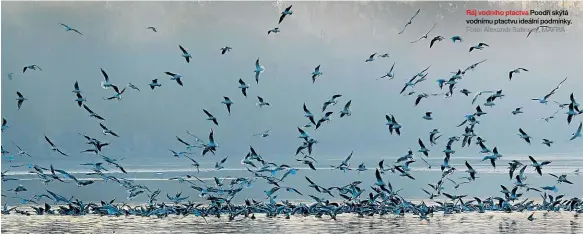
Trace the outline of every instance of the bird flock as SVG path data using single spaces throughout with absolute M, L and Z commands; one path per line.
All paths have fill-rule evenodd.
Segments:
M 89 148 L 81 152 L 94 154 L 103 161 L 92 163 L 84 163 L 92 172 L 87 174 L 101 177 L 103 182 L 117 183 L 127 191 L 127 201 L 139 196 L 147 197 L 148 204 L 132 206 L 115 201 L 85 202 L 73 197 L 68 198 L 49 189 L 51 183 L 75 183 L 80 187 L 89 186 L 101 180 L 81 179 L 64 170 L 55 168 L 52 164 L 43 166 L 34 164 L 13 165 L 9 167 L 27 167 L 45 186 L 45 192 L 24 197 L 28 189 L 22 185 L 2 184 L 10 189 L 3 191 L 1 196 L 6 197 L 9 193 L 20 200 L 20 204 L 10 208 L 5 203 L 1 214 L 17 213 L 24 215 L 83 215 L 87 214 L 152 216 L 163 217 L 170 215 L 195 215 L 203 218 L 227 215 L 230 221 L 240 216 L 255 219 L 255 214 L 264 214 L 268 217 L 297 215 L 321 217 L 325 215 L 335 219 L 338 214 L 347 213 L 366 216 L 393 214 L 402 215 L 409 213 L 427 220 L 435 212 L 449 213 L 499 211 L 566 211 L 583 214 L 583 200 L 576 197 L 568 198 L 557 194 L 561 184 L 573 184 L 565 174 L 544 173 L 544 169 L 551 161 L 539 161 L 530 155 L 527 162 L 511 161 L 508 166 L 509 178 L 514 187 L 501 186 L 500 196 L 484 198 L 470 197 L 466 194 L 455 194 L 444 187 L 448 182 L 455 189 L 464 184 L 470 185 L 478 179 L 480 172 L 474 169 L 469 161 L 465 161 L 464 166 L 466 170 L 455 168 L 450 162 L 460 141 L 462 147 L 473 147 L 484 157 L 476 158 L 476 162 L 487 161 L 496 169 L 498 160 L 503 156 L 495 145 L 479 136 L 475 127 L 485 124 L 479 119 L 486 114 L 479 103 L 471 113 L 465 115 L 462 122 L 455 127 L 465 127 L 461 135 L 448 137 L 441 153 L 437 146 L 441 135 L 438 128 L 432 129 L 427 137 L 417 138 L 418 150 L 409 149 L 407 154 L 391 163 L 381 159 L 372 171 L 363 163 L 354 168 L 349 164 L 356 152 L 352 152 L 338 165 L 330 165 L 331 171 L 355 171 L 370 174 L 372 185 L 366 188 L 361 180 L 326 188 L 318 184 L 319 180 L 305 176 L 310 191 L 302 191 L 286 185 L 285 179 L 298 173 L 299 169 L 289 165 L 268 161 L 251 145 L 241 161 L 250 176 L 222 179 L 215 177 L 212 182 L 205 182 L 193 174 L 201 172 L 196 158 L 218 154 L 220 150 L 212 127 L 206 140 L 186 131 L 192 141 L 176 136 L 176 140 L 185 146 L 184 150 L 169 150 L 173 157 L 183 160 L 192 167 L 192 173 L 183 176 L 168 178 L 182 184 L 208 202 L 195 203 L 181 193 L 165 195 L 169 203 L 159 202 L 160 189 L 153 189 L 123 177 L 127 172 L 122 165 L 124 159 L 105 156 L 101 153 L 113 143 L 80 133 Z M 330 110 L 345 96 L 336 94 L 322 104 L 321 115 L 310 110 L 307 103 L 300 104 L 307 124 L 297 128 L 301 143 L 295 152 L 296 161 L 314 171 L 319 163 L 311 154 L 318 141 L 309 134 L 330 123 L 334 115 L 344 118 L 350 118 L 352 100 L 347 100 L 340 111 Z M 392 174 L 415 181 L 415 175 L 409 167 L 420 158 L 428 168 L 439 165 L 441 174 L 435 183 L 429 183 L 427 188 L 420 188 L 434 204 L 410 201 L 398 194 L 402 189 L 395 189 L 386 177 Z M 429 66 L 406 80 L 400 93 L 409 96 L 416 94 L 415 107 L 423 100 L 435 96 L 453 97 L 466 72 L 474 71 L 481 64 L 488 60 L 485 59 L 464 69 L 453 72 L 449 79 L 437 79 L 437 88 L 446 92 L 431 94 L 414 91 L 416 85 L 427 80 Z M 78 81 L 73 84 L 74 102 L 98 122 L 103 134 L 113 138 L 124 137 L 106 126 L 107 120 L 88 106 Z M 106 90 L 113 90 L 111 96 L 102 99 L 120 101 L 127 88 L 140 91 L 139 87 L 131 83 L 122 87 L 115 83 L 115 78 L 109 76 L 105 69 L 99 68 L 103 79 L 100 86 Z M 566 108 L 566 125 L 570 126 L 574 119 L 583 113 L 572 92 L 567 101 L 562 102 L 552 101 L 559 107 L 553 115 L 542 119 L 548 122 Z M 505 95 L 502 90 L 486 90 L 473 93 L 466 88 L 459 90 L 461 99 L 475 93 L 471 102 L 474 106 L 482 96 L 487 96 L 482 105 L 493 108 Z M 264 191 L 266 201 L 245 198 L 244 205 L 231 202 L 243 189 L 251 189 L 253 183 L 264 182 L 273 187 Z M 394 114 L 385 114 L 387 133 L 398 138 L 408 127 L 399 123 Z M 525 172 L 528 167 L 537 172 L 538 176 L 553 176 L 557 184 L 536 186 L 536 176 L 527 179 Z M 300 196 L 308 195 L 310 202 L 293 203 L 286 201 L 276 201 L 277 196 L 283 192 L 294 193 Z M 50 153 L 65 157 L 71 156 L 71 152 L 59 147 L 59 143 L 44 135 Z M 218 114 L 202 109 L 208 120 L 217 129 L 222 121 L 230 121 Z M 229 116 L 238 98 L 223 96 L 223 101 L 217 100 L 217 105 L 224 105 Z M 188 84 L 182 75 L 166 70 L 169 79 L 181 87 Z M 244 100 L 253 91 L 249 83 L 240 78 L 238 85 Z M 509 70 L 509 80 L 520 79 L 531 70 L 524 68 Z M 533 100 L 545 105 L 567 79 L 567 77 L 545 96 Z M 528 144 L 540 141 L 519 127 L 516 134 Z M 257 86 L 265 69 L 256 58 L 254 73 Z M 25 107 L 29 101 L 23 93 L 16 91 L 18 111 Z M 280 15 L 278 25 L 294 15 L 290 4 Z M 530 199 L 519 199 L 526 192 L 541 194 L 542 204 Z M 177 46 L 186 63 L 191 63 L 193 55 L 181 45 Z M 317 65 L 311 74 L 312 84 L 323 75 L 321 64 Z M 397 35 L 403 35 L 420 13 L 419 8 Z M 372 53 L 364 62 L 374 62 L 378 58 L 390 58 L 389 54 Z M 395 79 L 395 61 L 387 73 L 376 79 Z M 22 73 L 43 71 L 37 64 L 23 66 Z M 13 141 L 17 156 L 34 157 Z M 569 141 L 581 138 L 582 121 L 579 122 Z M 469 48 L 469 53 L 489 48 L 488 44 L 481 42 Z M 256 106 L 263 108 L 271 105 L 265 97 L 257 96 Z M 429 50 L 447 37 L 435 35 L 428 44 Z M 436 26 L 436 22 L 428 31 L 412 43 L 417 43 L 428 38 Z M 443 164 L 431 165 L 426 158 L 443 156 Z M 2 174 L 2 182 L 19 181 L 5 170 Z M 161 79 L 154 79 L 148 85 L 152 90 L 162 88 Z M 215 164 L 214 170 L 220 171 L 229 157 L 222 157 Z M 80 31 L 67 25 L 59 23 L 65 30 L 83 36 Z M 455 35 L 450 38 L 453 44 L 463 44 L 462 36 Z M 227 46 L 220 48 L 220 53 L 227 56 L 234 48 Z M 9 131 L 10 122 L 2 118 L 2 132 Z M 253 136 L 265 138 L 270 136 L 271 128 Z M 433 120 L 433 112 L 427 111 L 421 118 L 427 121 Z M 548 139 L 540 139 L 541 143 L 551 148 L 555 141 Z M 518 107 L 508 114 L 517 115 L 524 113 L 522 107 Z M 279 26 L 268 30 L 267 34 L 282 32 Z M 13 157 L 2 145 L 2 155 Z M 158 34 L 158 29 L 150 26 L 145 29 Z M 119 177 L 108 173 L 114 170 L 119 171 Z M 452 176 L 456 173 L 464 176 L 456 179 Z M 531 221 L 535 219 L 534 213 L 527 218 Z M 9 80 L 13 79 L 14 73 L 8 73 Z M 578 169 L 571 174 L 580 174 Z

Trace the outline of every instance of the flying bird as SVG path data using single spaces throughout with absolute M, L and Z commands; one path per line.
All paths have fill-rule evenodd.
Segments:
M 259 96 L 257 96 L 258 100 L 258 103 L 255 104 L 260 107 L 266 106 L 268 106 L 271 105 L 267 102 L 265 102 L 263 98 Z
M 76 94 L 77 98 L 75 101 L 76 102 L 77 102 L 79 107 L 81 107 L 84 101 L 85 102 L 86 102 L 86 98 L 85 98 L 79 93 Z
M 114 84 L 110 83 L 108 74 L 102 69 L 104 68 L 100 68 L 101 72 L 104 77 L 104 81 L 101 82 L 101 87 L 104 89 L 109 89 L 107 88 L 114 86 L 112 85 Z
M 320 72 L 320 65 L 318 65 L 311 74 L 312 74 L 312 79 L 314 84 L 316 79 L 317 78 L 323 74 L 323 73 Z
M 351 102 L 351 100 L 349 100 L 345 105 L 343 109 L 340 113 L 340 118 L 344 117 L 345 116 L 351 116 L 351 112 L 349 108 L 350 108 Z
M 223 55 L 227 52 L 229 52 L 232 48 L 228 46 L 226 46 L 220 49 L 221 50 L 221 54 Z
M 131 88 L 140 92 L 140 89 L 138 87 L 131 83 L 129 83 L 127 87 Z
M 32 70 L 37 70 L 37 69 L 41 71 L 43 70 L 37 65 L 33 65 L 35 64 L 31 65 L 28 65 L 23 68 L 23 72 L 24 74 L 27 69 Z
M 573 135 L 570 139 L 570 140 L 574 140 L 574 139 L 582 137 L 582 130 L 583 122 L 580 122 L 580 124 L 577 129 L 575 133 L 571 134 Z
M 386 77 L 389 77 L 389 81 L 390 80 L 394 78 L 394 74 L 393 70 L 395 65 L 395 62 L 394 62 L 389 71 L 390 72 L 388 72 L 383 76 L 377 79 L 378 81 L 378 79 L 382 79 Z
M 531 34 L 533 32 L 539 32 L 537 31 L 541 28 L 550 28 L 550 26 L 543 25 L 539 25 L 541 26 L 538 26 L 530 30 L 529 31 L 526 37 L 527 39 Z
M 241 79 L 239 79 L 239 85 L 240 83 L 239 89 L 240 87 L 241 91 L 246 98 L 247 96 L 247 89 L 251 86 L 247 84 Z
M 180 44 L 179 47 L 182 52 L 182 57 L 184 57 L 187 63 L 189 63 L 191 58 L 192 58 L 192 55 L 188 53 L 186 49 L 184 49 Z
M 212 114 L 207 111 L 208 110 L 203 109 L 203 112 L 208 116 L 207 120 L 209 120 L 213 122 L 214 124 L 218 126 L 219 125 L 217 119 L 218 118 L 215 118 Z
M 530 71 L 524 68 L 518 68 L 516 69 L 515 69 L 509 72 L 509 79 L 511 80 L 513 76 L 514 73 L 518 74 L 522 71 L 526 71 L 526 72 Z
M 532 138 L 521 128 L 519 128 L 520 135 L 519 133 L 518 136 L 519 136 L 523 139 L 529 144 L 531 144 L 530 139 Z
M 450 38 L 454 44 L 457 40 L 458 41 L 462 42 L 464 40 L 459 36 L 454 36 Z
M 436 24 L 435 22 L 434 24 L 430 30 L 425 34 L 421 36 L 418 40 L 414 41 L 410 42 L 412 43 L 415 43 L 423 39 L 427 39 L 430 32 L 435 28 Z
M 84 109 L 88 110 L 86 111 L 89 112 L 90 116 L 91 117 L 96 118 L 100 120 L 104 121 L 105 119 L 91 110 L 89 107 L 83 104 Z
M 286 8 L 282 13 L 281 11 L 281 14 L 278 24 L 282 24 L 281 23 L 286 16 L 288 15 L 292 15 L 293 13 L 292 9 L 291 11 L 292 5 L 290 5 L 290 6 Z
M 64 156 L 68 156 L 70 155 L 66 154 L 60 150 L 60 149 L 56 147 L 54 143 L 45 135 L 44 137 L 47 142 L 48 142 L 51 147 L 51 150 L 59 153 Z
M 181 86 L 183 86 L 183 84 L 181 80 L 181 79 L 183 76 L 179 74 L 177 74 L 170 72 L 165 72 L 165 74 L 171 76 L 170 80 L 176 80 L 177 83 Z
M 489 45 L 485 43 L 480 42 L 478 45 L 470 47 L 469 52 L 473 52 L 471 51 L 478 49 L 476 50 L 481 50 L 485 47 L 483 46 L 489 47 Z
M 158 79 L 153 79 L 149 85 L 152 90 L 154 90 L 155 87 L 161 87 L 161 85 L 162 84 L 158 83 Z
M 275 34 L 280 32 L 280 31 L 279 27 L 278 27 L 268 30 L 268 34 L 274 33 Z
M 443 37 L 441 36 L 437 36 L 435 37 L 431 40 L 429 48 L 433 48 L 431 47 L 433 46 L 435 42 L 440 41 L 441 41 L 446 38 Z
M 371 62 L 375 60 L 375 57 L 377 53 L 374 53 L 370 55 L 368 59 L 365 60 L 365 62 Z
M 78 33 L 80 35 L 84 35 L 76 29 L 72 28 L 69 26 L 65 24 L 61 23 L 58 23 L 61 25 L 66 28 L 64 29 L 67 31 L 72 31 Z
M 147 29 L 154 31 L 152 32 L 157 32 L 157 29 L 155 27 L 149 26 L 151 27 L 147 27 Z
M 116 137 L 120 137 L 116 133 L 109 129 L 104 125 L 102 124 L 104 123 L 99 123 L 99 124 L 102 129 L 102 133 L 105 135 L 111 135 Z
M 19 111 L 24 101 L 27 100 L 18 90 L 16 93 L 18 97 L 16 100 L 17 100 L 17 103 L 18 109 Z
M 264 66 L 261 66 L 259 62 L 259 58 L 258 58 L 255 63 L 255 71 L 254 69 L 255 74 L 255 78 L 257 85 L 259 81 L 260 74 L 264 72 L 265 70 Z
M 405 25 L 404 28 L 397 34 L 402 34 L 406 29 L 408 26 L 412 24 L 412 20 L 420 13 L 420 9 L 419 8 L 416 12 Z
M 566 81 L 568 77 L 567 77 L 559 83 L 553 90 L 542 98 L 534 98 L 531 100 L 535 101 L 539 101 L 539 103 L 543 104 L 547 104 L 548 102 L 548 98 L 552 95 L 560 88 L 561 84 L 565 82 Z
M 223 99 L 224 97 L 224 101 L 221 102 L 221 103 L 226 105 L 229 115 L 231 114 L 231 108 L 232 104 L 233 104 L 235 103 L 231 101 L 229 97 L 224 96 Z

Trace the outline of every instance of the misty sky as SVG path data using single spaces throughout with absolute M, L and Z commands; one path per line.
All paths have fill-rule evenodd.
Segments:
M 544 96 L 565 77 L 570 77 L 552 99 L 566 104 L 571 91 L 583 102 L 581 69 L 583 58 L 581 3 L 570 4 L 569 18 L 575 23 L 560 33 L 541 33 L 525 38 L 526 33 L 466 33 L 465 9 L 556 9 L 559 3 L 523 3 L 509 4 L 425 2 L 421 3 L 373 2 L 293 2 L 294 15 L 286 17 L 280 26 L 281 33 L 268 35 L 266 31 L 277 26 L 280 13 L 290 2 L 277 6 L 269 2 L 108 2 L 2 2 L 2 117 L 7 119 L 9 127 L 2 135 L 2 145 L 13 154 L 16 150 L 12 140 L 31 154 L 32 158 L 16 157 L 13 163 L 55 164 L 60 168 L 79 167 L 80 163 L 99 160 L 93 155 L 78 153 L 87 148 L 79 132 L 113 144 L 104 149 L 103 155 L 126 158 L 124 164 L 131 168 L 169 164 L 187 164 L 174 158 L 168 149 L 183 150 L 175 135 L 192 142 L 185 129 L 206 140 L 210 128 L 214 129 L 219 148 L 216 156 L 207 156 L 200 162 L 213 162 L 229 155 L 226 167 L 237 167 L 252 144 L 266 160 L 281 163 L 293 163 L 295 150 L 301 143 L 296 127 L 306 124 L 302 109 L 303 102 L 319 119 L 322 104 L 334 94 L 342 94 L 331 121 L 310 134 L 320 142 L 314 149 L 314 158 L 343 159 L 354 149 L 354 158 L 374 159 L 400 157 L 410 148 L 417 150 L 417 138 L 421 137 L 428 146 L 428 132 L 438 127 L 444 135 L 439 145 L 433 148 L 435 157 L 441 158 L 446 137 L 463 134 L 463 128 L 456 128 L 466 114 L 475 111 L 470 99 L 459 92 L 463 87 L 473 92 L 502 89 L 505 95 L 493 108 L 482 106 L 487 115 L 483 116 L 475 131 L 505 155 L 582 153 L 582 140 L 567 142 L 583 117 L 577 117 L 570 126 L 566 126 L 566 109 L 559 112 L 556 119 L 547 123 L 539 119 L 551 115 L 557 108 L 555 104 L 543 105 L 529 99 Z M 431 97 L 414 107 L 415 96 L 398 95 L 404 83 L 415 74 L 430 65 L 427 80 L 414 88 L 419 93 L 440 93 L 436 80 L 484 59 L 489 59 L 462 79 L 453 98 Z M 79 82 L 89 107 L 105 118 L 104 124 L 119 134 L 119 138 L 102 135 L 98 122 L 74 102 L 73 84 Z M 111 82 L 123 88 L 130 82 L 140 87 L 141 92 L 128 89 L 120 102 L 101 100 L 113 94 L 112 89 L 102 90 L 100 67 L 108 72 Z M 384 114 L 393 114 L 403 127 L 401 136 L 388 135 Z M 411 44 L 434 24 L 438 24 L 428 38 L 440 35 L 447 38 L 429 50 L 429 40 Z M 72 157 L 66 157 L 50 152 L 43 133 Z M 457 145 L 456 155 L 481 157 L 477 147 L 461 148 Z M 259 57 L 265 69 L 257 86 L 254 80 L 254 62 Z M 340 119 L 338 113 L 348 100 L 352 100 L 352 116 Z M 518 128 L 522 128 L 534 138 L 531 147 L 517 136 Z M 183 74 L 184 88 L 168 78 L 166 71 Z M 239 77 L 251 85 L 246 99 L 237 87 Z M 370 64 L 363 61 L 374 52 L 391 54 L 390 58 L 379 58 Z M 188 65 L 181 56 L 178 44 L 188 49 L 194 58 Z M 402 35 L 397 34 L 419 7 L 422 11 Z M 395 76 L 394 80 L 375 80 L 387 72 L 395 61 Z M 221 101 L 228 95 L 235 103 L 230 117 Z M 509 81 L 507 72 L 519 67 L 530 69 Z M 313 85 L 311 79 L 311 71 L 320 64 L 323 74 Z M 214 114 L 219 120 L 219 128 L 206 119 L 203 108 Z M 467 49 L 481 41 L 491 46 L 469 54 Z M 28 99 L 18 111 L 15 91 L 19 91 Z M 262 108 L 256 107 L 257 96 L 262 96 L 272 106 Z M 23 65 L 36 64 L 44 70 L 22 72 Z M 156 77 L 163 86 L 151 91 L 147 84 Z M 83 32 L 82 36 L 65 30 L 59 23 L 64 23 Z M 270 138 L 259 138 L 251 135 L 273 128 Z M 540 143 L 542 138 L 552 139 L 557 143 L 551 149 Z M 513 116 L 509 113 L 517 107 L 524 107 L 524 115 Z M 435 119 L 429 122 L 421 118 L 426 111 L 432 111 Z M 460 35 L 465 41 L 453 44 L 448 38 Z M 220 47 L 229 46 L 234 49 L 225 55 L 220 55 Z M 148 25 L 157 27 L 158 33 L 147 30 Z M 6 78 L 8 72 L 14 72 L 13 81 Z M 2 156 L 3 170 L 8 161 Z M 486 94 L 478 102 L 484 104 Z

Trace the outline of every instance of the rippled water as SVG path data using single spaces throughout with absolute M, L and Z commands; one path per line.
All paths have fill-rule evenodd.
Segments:
M 408 215 L 403 217 L 389 216 L 380 216 L 360 218 L 353 215 L 339 215 L 335 221 L 329 218 L 299 217 L 293 217 L 288 220 L 283 217 L 267 218 L 260 216 L 255 220 L 238 218 L 234 221 L 229 222 L 226 217 L 220 218 L 207 218 L 206 222 L 201 218 L 192 216 L 182 217 L 174 216 L 162 219 L 149 217 L 102 217 L 93 215 L 76 217 L 56 216 L 36 216 L 2 215 L 2 233 L 144 233 L 144 229 L 151 233 L 296 233 L 300 232 L 307 233 L 418 233 L 583 233 L 582 224 L 582 219 L 570 213 L 558 213 L 536 212 L 534 222 L 527 221 L 527 217 L 531 213 L 504 213 L 492 212 L 481 214 L 461 214 L 445 215 L 437 213 L 427 221 Z

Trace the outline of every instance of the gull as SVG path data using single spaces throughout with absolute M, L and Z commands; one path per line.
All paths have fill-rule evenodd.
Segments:
M 138 87 L 131 83 L 129 83 L 127 87 L 132 88 L 132 89 L 140 91 L 140 89 Z
M 310 136 L 310 135 L 300 128 L 299 127 L 297 128 L 300 133 L 300 136 L 297 138 L 301 138 L 307 140 Z
M 84 35 L 76 29 L 72 28 L 69 26 L 65 24 L 61 23 L 58 23 L 61 25 L 66 28 L 64 29 L 67 31 L 73 31 L 79 34 L 80 35 Z
M 534 216 L 534 212 L 532 212 L 527 218 L 528 221 L 532 221 L 531 222 L 535 220 Z
M 423 119 L 428 120 L 433 120 L 432 115 L 431 117 L 432 112 L 426 112 L 424 116 L 423 115 Z
M 574 95 L 572 92 L 570 95 L 570 100 L 573 105 L 574 109 L 581 113 L 583 111 L 579 110 L 579 103 L 577 103 L 574 97 Z
M 225 163 L 228 158 L 228 156 L 224 158 L 219 162 L 216 162 L 215 164 L 215 168 L 217 171 L 224 168 L 223 164 Z
M 223 55 L 227 52 L 229 52 L 232 48 L 228 46 L 226 46 L 220 49 L 221 50 L 221 54 Z
M 393 70 L 395 65 L 395 61 L 392 66 L 389 71 L 390 72 L 388 72 L 383 76 L 377 79 L 378 81 L 378 79 L 382 79 L 386 77 L 389 77 L 389 81 L 390 80 L 394 78 L 394 74 Z
M 312 79 L 314 84 L 316 79 L 317 78 L 323 74 L 323 73 L 320 72 L 320 65 L 319 65 L 313 70 L 315 71 L 311 73 L 312 75 Z
M 485 47 L 483 46 L 489 47 L 489 45 L 485 43 L 480 42 L 478 45 L 470 47 L 469 52 L 472 52 L 474 49 L 481 50 Z
M 247 96 L 247 90 L 250 86 L 251 85 L 247 85 L 240 77 L 239 82 L 240 86 L 238 87 L 242 90 L 241 91 L 246 98 Z
M 438 143 L 434 142 L 441 137 L 441 135 L 437 136 L 436 135 L 440 133 L 438 129 L 434 129 L 428 134 L 430 134 L 429 139 L 430 137 L 430 143 L 431 145 L 435 145 Z
M 375 57 L 377 53 L 374 53 L 370 55 L 368 59 L 365 60 L 365 62 L 371 62 L 375 60 L 375 58 L 373 57 Z
M 214 140 L 214 132 L 211 127 L 209 135 L 209 143 L 204 146 L 204 149 L 201 154 L 204 156 L 207 152 L 210 152 L 214 154 L 214 153 L 218 147 Z
M 516 115 L 524 112 L 522 112 L 522 107 L 520 107 L 516 108 L 514 111 L 510 112 L 514 115 Z
M 427 157 L 429 156 L 428 152 L 431 151 L 427 149 L 423 143 L 421 139 L 421 138 L 418 139 L 418 143 L 420 147 L 421 148 L 417 151 L 422 153 Z
M 224 101 L 221 102 L 221 103 L 226 105 L 229 115 L 231 114 L 231 105 L 235 103 L 231 101 L 229 97 L 224 96 L 223 99 L 224 97 Z
M 102 132 L 105 135 L 112 135 L 116 137 L 119 137 L 116 133 L 110 130 L 104 125 L 102 124 L 104 123 L 99 123 L 100 127 L 103 129 Z
M 6 129 L 8 128 L 7 122 L 5 118 L 2 118 L 2 123 L 1 130 L 2 132 Z
M 51 148 L 51 150 L 59 153 L 64 156 L 70 156 L 64 153 L 58 148 L 55 145 L 46 135 L 44 137 L 46 141 L 50 144 Z
M 35 64 L 31 65 L 28 65 L 23 68 L 23 72 L 24 74 L 27 69 L 34 70 L 38 69 L 38 70 L 42 71 L 42 70 L 38 65 L 34 65 Z
M 271 130 L 271 128 L 261 133 L 254 134 L 253 136 L 261 136 L 263 138 L 267 137 L 267 135 L 268 137 Z
M 465 164 L 468 169 L 468 170 L 465 171 L 468 173 L 469 173 L 472 180 L 475 180 L 476 177 L 475 176 L 477 173 L 467 161 L 465 161 Z
M 349 100 L 345 105 L 343 109 L 340 113 L 340 118 L 344 117 L 345 116 L 351 116 L 351 112 L 349 108 L 350 108 L 351 102 L 351 100 Z
M 473 64 L 468 67 L 469 68 L 464 69 L 464 71 L 462 71 L 462 74 L 466 74 L 464 73 L 470 70 L 472 70 L 472 71 L 480 64 L 486 61 L 488 59 L 485 59 L 481 61 Z
M 569 115 L 567 117 L 567 121 L 569 125 L 571 122 L 573 117 L 579 114 L 580 114 L 580 112 L 576 112 L 574 107 L 574 103 L 570 103 L 569 105 L 568 112 L 565 114 Z
M 380 57 L 384 58 L 388 58 L 391 56 L 387 53 L 385 53 L 379 56 Z
M 191 58 L 192 58 L 191 54 L 189 54 L 180 44 L 179 47 L 182 52 L 182 57 L 184 57 L 187 62 L 188 64 Z
M 446 38 L 442 37 L 443 36 L 437 36 L 433 38 L 430 43 L 430 47 L 428 48 L 432 48 L 432 46 L 433 46 L 435 42 L 440 41 L 441 41 Z
M 158 83 L 158 79 L 153 79 L 149 85 L 152 90 L 156 89 L 154 88 L 157 87 L 161 87 L 161 84 Z
M 82 93 L 82 91 L 81 91 L 77 80 L 74 84 L 74 90 L 71 92 L 76 93 Z
M 108 88 L 113 86 L 114 85 L 110 83 L 108 75 L 101 67 L 101 72 L 104 77 L 104 81 L 101 82 L 101 87 L 104 89 L 108 89 Z
M 537 162 L 533 157 L 529 155 L 529 158 L 532 162 L 532 167 L 535 167 L 536 172 L 541 176 L 542 176 L 542 166 L 546 165 L 551 163 L 551 161 L 544 161 L 540 163 Z
M 412 174 L 408 174 L 410 173 L 405 171 L 399 166 L 394 166 L 395 169 L 401 173 L 400 176 L 404 177 L 408 177 L 413 180 L 415 180 L 415 178 L 410 175 Z
M 462 89 L 461 91 L 460 89 L 460 93 L 465 94 L 463 95 L 470 96 L 468 95 L 472 92 L 466 89 Z
M 280 32 L 280 31 L 279 27 L 275 27 L 275 28 L 268 30 L 268 34 L 273 33 L 275 34 Z
M 110 87 L 113 87 L 114 91 L 117 93 L 113 95 L 114 96 L 107 98 L 103 98 L 106 100 L 110 100 L 115 99 L 119 101 L 120 99 L 121 101 L 121 95 L 125 92 L 126 88 L 124 87 L 120 92 L 117 86 L 113 85 Z
M 551 146 L 554 142 L 550 140 L 546 139 L 543 139 L 542 145 L 543 144 L 544 144 L 548 146 L 548 147 L 552 147 Z
M 199 170 L 200 165 L 197 161 L 192 158 L 191 158 L 186 155 L 184 156 L 189 159 L 189 161 L 190 159 L 192 163 L 191 165 L 197 168 L 197 173 L 201 172 Z
M 260 107 L 266 106 L 268 106 L 271 105 L 267 102 L 265 102 L 263 98 L 259 96 L 257 96 L 258 100 L 258 103 L 255 104 Z
M 418 40 L 414 41 L 410 42 L 412 43 L 415 43 L 423 39 L 427 39 L 428 38 L 428 34 L 435 28 L 436 24 L 435 22 L 434 24 L 430 30 L 425 34 L 421 36 Z
M 157 32 L 157 29 L 154 27 L 150 26 L 150 27 L 145 28 L 151 30 L 154 32 Z
M 552 95 L 560 88 L 561 84 L 567 80 L 567 77 L 559 83 L 553 90 L 542 98 L 534 98 L 531 100 L 538 101 L 542 104 L 547 104 L 548 102 L 548 98 Z
M 493 96 L 489 96 L 486 100 L 486 103 L 484 103 L 484 107 L 485 106 L 493 107 L 495 105 L 494 100 L 495 98 Z
M 321 124 L 325 122 L 329 122 L 330 120 L 330 116 L 334 113 L 332 112 L 326 112 L 322 118 L 316 123 L 316 125 L 315 129 L 318 129 L 321 125 Z
M 569 139 L 572 140 L 573 140 L 577 138 L 582 137 L 582 130 L 583 122 L 580 122 L 580 125 L 578 127 L 576 132 L 572 134 L 573 136 Z
M 256 67 L 254 71 L 255 73 L 255 79 L 258 85 L 260 74 L 264 72 L 265 70 L 264 66 L 261 66 L 259 62 L 259 58 L 258 58 L 255 63 L 255 67 Z
M 17 100 L 16 98 L 17 102 L 18 109 L 19 111 L 21 107 L 23 102 L 26 100 L 28 100 L 18 91 L 16 92 L 18 97 Z
M 183 84 L 181 80 L 181 79 L 183 76 L 179 74 L 177 74 L 170 72 L 165 72 L 165 74 L 171 76 L 170 80 L 176 80 L 177 83 L 181 86 L 183 86 Z
M 87 106 L 83 104 L 84 109 L 86 109 L 89 113 L 90 115 L 88 116 L 96 118 L 103 121 L 104 120 L 106 120 L 94 112 Z
M 459 36 L 454 36 L 450 38 L 454 44 L 457 40 L 458 41 L 462 42 L 464 40 Z
M 528 72 L 530 70 L 523 68 L 518 68 L 516 69 L 515 69 L 509 72 L 509 80 L 511 80 L 513 76 L 514 73 L 518 74 L 522 71 L 524 71 Z
M 291 11 L 292 5 L 290 5 L 290 6 L 286 8 L 282 13 L 281 11 L 281 14 L 278 24 L 282 24 L 281 23 L 286 16 L 287 15 L 292 15 L 293 13 L 292 9 Z
M 324 112 L 328 106 L 332 104 L 332 105 L 336 105 L 337 103 L 337 99 L 343 96 L 339 94 L 335 94 L 337 95 L 333 95 L 331 99 L 327 101 L 323 104 L 322 112 Z
M 192 154 L 189 152 L 177 152 L 173 150 L 170 150 L 173 154 L 174 157 L 179 158 L 182 156 L 185 156 L 187 154 Z
M 414 87 L 417 82 L 413 82 L 418 76 L 416 75 L 414 76 L 407 82 L 403 88 L 400 93 L 401 95 L 407 88 L 408 87 Z
M 214 124 L 218 126 L 219 125 L 217 119 L 218 118 L 215 118 L 212 114 L 207 111 L 208 110 L 203 109 L 203 112 L 208 116 L 207 120 L 213 121 Z
M 481 147 L 481 149 L 480 153 L 489 153 L 491 152 L 490 149 L 489 149 L 485 146 L 484 142 L 480 141 L 479 140 L 477 144 Z
M 556 178 L 557 178 L 557 183 L 559 184 L 561 183 L 574 184 L 568 180 L 567 179 L 567 175 L 565 174 L 563 174 L 559 176 L 558 176 L 554 174 L 550 173 L 548 174 Z
M 526 134 L 522 128 L 519 128 L 520 135 L 519 133 L 518 136 L 519 136 L 523 139 L 528 143 L 530 144 L 531 143 L 530 141 L 531 137 L 527 134 Z
M 488 93 L 494 93 L 494 91 L 481 91 L 477 93 L 474 95 L 473 101 L 472 99 L 472 104 L 474 104 L 478 97 L 483 94 Z
M 81 107 L 83 102 L 86 102 L 87 101 L 86 98 L 85 98 L 79 93 L 76 94 L 77 98 L 75 101 L 76 102 L 77 102 L 79 107 Z
M 529 31 L 526 37 L 527 39 L 533 31 L 539 32 L 537 31 L 541 28 L 550 28 L 550 26 L 543 25 L 539 25 L 541 26 L 538 26 L 530 30 Z
M 25 155 L 31 157 L 32 157 L 30 154 L 22 150 L 21 147 L 19 147 L 14 141 L 13 143 L 18 149 L 18 153 L 16 154 L 21 155 Z
M 405 25 L 403 29 L 397 34 L 402 34 L 411 23 L 412 25 L 412 20 L 420 13 L 420 9 L 419 8 L 416 12 Z
M 14 73 L 13 72 L 9 72 L 8 74 L 7 72 L 7 76 L 9 80 L 12 80 L 13 78 Z
M 304 117 L 307 117 L 310 121 L 312 124 L 316 125 L 315 118 L 314 120 L 314 115 L 308 110 L 305 103 L 303 105 Z

